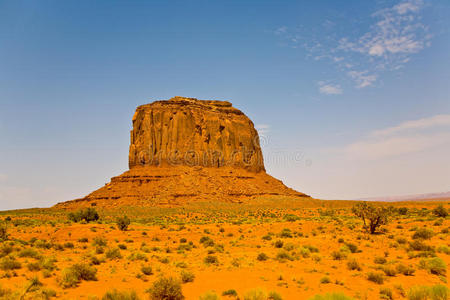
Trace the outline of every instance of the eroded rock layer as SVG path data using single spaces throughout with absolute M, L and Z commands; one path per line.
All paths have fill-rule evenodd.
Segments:
M 255 173 L 246 170 L 229 167 L 220 168 L 179 166 L 173 167 L 162 166 L 158 167 L 152 166 L 142 166 L 133 168 L 119 176 L 111 178 L 111 182 L 82 199 L 75 200 L 59 204 L 63 208 L 69 208 L 94 205 L 102 207 L 134 206 L 183 205 L 194 202 L 209 202 L 213 201 L 232 202 L 242 202 L 248 199 L 263 196 L 281 196 L 304 197 L 307 196 L 287 187 L 283 183 L 264 172 Z
M 280 196 L 309 197 L 287 187 L 280 181 L 267 174 L 264 168 L 263 158 L 258 135 L 251 120 L 228 102 L 223 101 L 201 100 L 191 98 L 175 97 L 166 101 L 158 101 L 138 107 L 134 115 L 129 156 L 129 166 L 130 170 L 117 177 L 113 177 L 109 183 L 83 198 L 58 204 L 59 208 L 74 208 L 95 205 L 103 207 L 136 206 L 183 205 L 194 201 L 203 202 L 219 201 L 230 202 L 241 202 L 247 199 L 262 196 Z

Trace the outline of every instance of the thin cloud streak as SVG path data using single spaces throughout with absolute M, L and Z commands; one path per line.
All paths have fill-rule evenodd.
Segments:
M 450 114 L 441 114 L 443 115 L 438 115 L 426 118 L 415 120 L 407 121 L 400 124 L 396 126 L 375 131 L 371 134 L 374 136 L 383 136 L 395 134 L 406 130 L 419 129 L 424 129 L 439 126 L 450 126 Z

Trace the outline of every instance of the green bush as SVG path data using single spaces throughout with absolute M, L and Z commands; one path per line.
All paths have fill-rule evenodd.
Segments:
M 255 289 L 247 292 L 244 296 L 244 300 L 266 300 L 268 299 L 268 295 L 267 294 L 264 290 L 260 289 Z
M 111 248 L 113 249 L 108 249 L 105 254 L 106 258 L 111 260 L 116 259 L 121 259 L 122 257 L 121 253 L 119 248 Z
M 444 208 L 442 204 L 438 206 L 433 210 L 433 214 L 437 216 L 438 217 L 442 217 L 444 218 L 448 216 L 448 212 L 447 209 Z
M 415 273 L 415 269 L 411 266 L 407 266 L 403 264 L 398 264 L 396 268 L 398 273 L 400 273 L 406 276 L 411 276 Z
M 331 283 L 331 281 L 329 277 L 325 276 L 321 278 L 320 281 L 321 284 L 326 284 Z
M 138 300 L 140 299 L 137 295 L 135 291 L 125 292 L 120 292 L 116 290 L 112 290 L 114 291 L 108 291 L 102 298 L 102 300 Z
M 238 292 L 237 294 L 236 290 L 232 289 L 231 289 L 224 291 L 222 294 L 222 296 L 231 296 L 236 297 L 238 296 Z
M 218 264 L 218 259 L 217 257 L 212 255 L 209 255 L 205 257 L 204 262 L 207 264 Z
M 343 251 L 333 251 L 331 254 L 332 258 L 335 260 L 342 260 L 347 258 L 347 252 Z
M 351 258 L 347 263 L 347 268 L 350 270 L 354 270 L 361 271 L 362 268 L 361 267 L 357 260 L 355 258 Z
M 422 259 L 419 263 L 419 267 L 428 271 L 433 274 L 445 276 L 447 267 L 446 264 L 441 258 L 437 257 L 433 257 L 433 258 L 426 259 Z
M 384 277 L 382 273 L 373 272 L 369 272 L 367 275 L 367 278 L 368 280 L 378 284 L 383 284 L 384 280 Z
M 181 300 L 185 299 L 182 293 L 182 289 L 180 281 L 179 281 L 172 277 L 161 277 L 153 283 L 152 287 L 147 291 L 150 295 L 150 299 L 155 300 Z
M 126 216 L 121 217 L 117 218 L 116 222 L 118 229 L 122 231 L 126 231 L 131 223 L 131 220 Z
M 8 228 L 6 223 L 2 222 L 0 224 L 0 240 L 7 240 L 9 235 L 8 234 Z
M 0 260 L 0 269 L 5 271 L 12 270 L 21 269 L 21 263 L 14 258 L 12 257 L 6 256 L 8 257 L 5 257 Z
M 208 291 L 210 292 L 207 292 L 199 297 L 199 300 L 218 300 L 220 299 L 218 295 L 214 292 L 212 291 Z
M 268 257 L 265 253 L 259 253 L 257 257 L 257 260 L 260 261 L 265 261 L 269 258 Z
M 309 299 L 310 300 L 354 300 L 351 298 L 346 296 L 346 295 L 339 293 L 328 293 L 324 295 L 317 295 Z
M 412 237 L 414 239 L 428 239 L 432 238 L 434 234 L 433 230 L 425 228 L 420 228 L 416 230 Z
M 69 213 L 68 217 L 70 221 L 77 222 L 85 221 L 88 222 L 93 222 L 99 220 L 99 215 L 95 209 L 93 208 L 87 208 L 85 209 L 81 209 L 75 212 L 73 212 Z
M 153 273 L 152 267 L 150 266 L 142 266 L 141 268 L 141 272 L 145 275 L 152 275 Z
M 183 283 L 193 282 L 195 278 L 195 274 L 191 273 L 193 272 L 183 270 L 181 273 L 181 279 Z
M 408 212 L 408 208 L 404 207 L 400 207 L 399 209 L 398 207 L 398 211 L 397 209 L 399 215 L 406 215 Z
M 425 300 L 429 299 L 434 300 L 447 300 L 450 295 L 449 294 L 449 290 L 446 286 L 440 285 L 435 285 L 433 286 L 415 286 L 410 289 L 407 294 L 407 299 L 412 300 Z
M 96 281 L 97 279 L 96 275 L 97 271 L 95 268 L 83 263 L 79 263 L 81 264 L 76 264 L 64 270 L 60 282 L 61 287 L 66 288 L 76 287 L 82 280 L 89 281 Z
M 379 292 L 380 296 L 380 299 L 384 299 L 391 300 L 393 299 L 393 293 L 391 289 L 389 288 L 381 288 Z

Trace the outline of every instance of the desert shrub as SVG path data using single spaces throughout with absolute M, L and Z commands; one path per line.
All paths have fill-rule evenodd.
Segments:
M 271 235 L 267 234 L 268 235 L 264 235 L 262 238 L 263 240 L 267 240 L 268 241 L 272 240 L 272 239 Z
M 249 291 L 245 294 L 243 299 L 246 300 L 266 300 L 268 299 L 268 295 L 267 294 L 264 290 L 260 289 L 254 289 Z
M 433 286 L 415 286 L 410 289 L 407 294 L 407 299 L 412 300 L 425 300 L 429 299 L 434 300 L 447 300 L 449 296 L 450 291 L 449 290 L 446 286 L 442 285 L 435 285 Z
M 331 281 L 329 277 L 327 276 L 325 276 L 321 278 L 320 281 L 321 284 L 326 284 L 331 283 Z
M 181 300 L 185 299 L 182 293 L 182 289 L 180 281 L 172 277 L 162 277 L 155 281 L 149 290 L 147 291 L 150 295 L 150 299 L 155 300 Z
M 274 291 L 270 291 L 268 295 L 268 298 L 266 299 L 271 300 L 282 300 L 282 298 L 280 294 Z
M 119 248 L 110 248 L 112 249 L 108 249 L 105 254 L 106 258 L 111 260 L 116 259 L 121 259 L 122 257 L 121 253 Z
M 397 211 L 399 215 L 406 215 L 408 212 L 408 208 L 404 207 L 399 207 Z
M 389 276 L 393 277 L 391 276 L 396 276 L 398 273 L 397 269 L 392 265 L 387 265 L 382 267 L 382 271 L 386 274 L 385 275 Z
M 309 245 L 303 245 L 303 249 L 304 248 L 308 249 L 311 253 L 318 253 L 319 251 L 317 247 Z
M 268 257 L 265 253 L 259 253 L 257 257 L 257 260 L 260 261 L 265 261 L 269 258 Z
M 360 202 L 352 208 L 352 211 L 355 215 L 363 220 L 364 226 L 372 235 L 379 227 L 388 223 L 390 214 L 393 209 L 380 206 L 374 206 L 373 204 L 365 202 Z
M 0 240 L 7 240 L 9 235 L 8 234 L 8 228 L 6 223 L 5 222 L 1 222 L 0 225 Z
M 27 266 L 28 270 L 32 272 L 40 271 L 41 269 L 41 265 L 39 263 L 35 262 L 30 262 L 32 263 L 28 263 Z
M 346 295 L 339 293 L 326 293 L 328 294 L 320 295 L 316 295 L 313 297 L 308 300 L 352 300 L 352 298 L 346 296 Z
M 21 263 L 14 258 L 12 257 L 6 256 L 8 257 L 5 257 L 0 260 L 0 269 L 5 271 L 12 270 L 21 269 Z
M 212 255 L 209 255 L 205 257 L 204 262 L 207 264 L 218 264 L 218 259 L 217 257 Z
M 232 289 L 231 289 L 224 291 L 222 294 L 222 296 L 231 296 L 236 297 L 238 296 L 238 292 L 237 294 L 236 290 Z
M 420 251 L 434 251 L 434 249 L 433 247 L 426 244 L 421 240 L 415 240 L 410 242 L 409 243 L 409 250 Z
M 22 249 L 18 254 L 18 256 L 24 258 L 24 257 L 33 258 L 37 259 L 40 258 L 40 255 L 38 251 L 32 248 L 25 248 L 27 249 Z
M 447 209 L 444 208 L 442 204 L 440 204 L 440 205 L 436 207 L 433 211 L 433 214 L 437 216 L 438 217 L 442 217 L 444 218 L 448 216 L 448 212 Z
M 387 259 L 383 257 L 375 257 L 374 259 L 374 263 L 377 264 L 385 264 L 387 261 Z
M 126 216 L 121 217 L 117 218 L 116 223 L 117 226 L 119 230 L 124 231 L 126 231 L 131 223 L 131 220 Z
M 280 261 L 284 261 L 289 260 L 291 261 L 295 259 L 290 255 L 290 253 L 284 250 L 280 250 L 277 254 L 276 259 Z
M 153 270 L 151 266 L 142 266 L 141 268 L 141 272 L 145 275 L 151 275 L 153 274 Z
M 361 271 L 362 268 L 361 267 L 358 261 L 354 258 L 350 259 L 349 260 L 347 263 L 347 268 L 350 270 L 354 270 Z
M 406 238 L 402 237 L 400 237 L 396 239 L 396 242 L 400 244 L 406 244 L 407 241 Z
M 199 300 L 218 300 L 220 299 L 218 295 L 213 291 L 208 291 L 210 292 L 207 292 L 199 297 Z
M 97 211 L 93 208 L 88 208 L 84 209 L 81 209 L 75 212 L 72 212 L 68 214 L 69 221 L 70 220 L 74 222 L 82 222 L 80 221 L 93 222 L 99 220 L 99 215 Z
M 293 237 L 292 234 L 291 230 L 289 228 L 286 228 L 282 229 L 282 230 L 279 235 L 282 238 L 291 238 Z
M 138 252 L 135 252 L 131 254 L 127 257 L 128 260 L 133 261 L 148 261 L 148 259 L 146 255 L 142 253 Z
M 95 246 L 102 247 L 106 247 L 107 245 L 107 240 L 106 238 L 101 236 L 98 236 L 94 238 L 92 243 L 94 247 Z
M 193 282 L 195 278 L 195 274 L 189 271 L 187 271 L 183 270 L 180 275 L 181 275 L 181 281 L 184 283 Z
M 379 292 L 380 296 L 380 299 L 386 299 L 390 300 L 393 299 L 393 293 L 391 289 L 389 288 L 381 288 Z
M 384 277 L 382 273 L 374 272 L 369 272 L 367 275 L 367 279 L 370 281 L 374 282 L 378 284 L 383 284 L 384 280 Z
M 415 273 L 415 269 L 411 266 L 407 266 L 403 264 L 398 264 L 396 268 L 398 273 L 400 273 L 406 276 L 411 276 Z
M 449 247 L 445 245 L 440 245 L 437 249 L 438 252 L 440 253 L 444 253 L 448 255 L 450 255 L 450 247 Z
M 357 245 L 351 243 L 347 243 L 345 244 L 348 249 L 349 249 L 351 253 L 355 253 L 359 250 L 358 249 Z
M 331 254 L 332 258 L 335 260 L 342 260 L 347 258 L 347 252 L 343 251 L 333 251 Z
M 114 291 L 108 291 L 102 298 L 102 300 L 138 300 L 140 299 L 137 295 L 135 291 L 124 292 L 122 291 L 120 292 L 116 290 L 112 290 Z
M 277 240 L 274 244 L 275 248 L 282 248 L 284 244 L 283 241 L 279 240 Z
M 207 236 L 203 236 L 200 240 L 200 243 L 203 244 L 204 247 L 213 247 L 215 243 L 214 242 L 211 238 Z
M 0 249 L 0 258 L 4 257 L 10 254 L 14 251 L 14 247 L 12 245 L 4 244 Z
M 420 228 L 416 230 L 412 237 L 414 239 L 430 239 L 434 234 L 433 230 L 425 228 Z
M 441 258 L 437 257 L 432 257 L 434 258 L 425 259 L 421 259 L 419 263 L 419 267 L 428 271 L 433 274 L 445 276 L 447 267 L 446 264 Z
M 96 281 L 97 279 L 96 275 L 97 271 L 95 268 L 83 263 L 75 264 L 68 268 L 64 270 L 61 278 L 60 283 L 61 287 L 66 288 L 76 287 L 82 280 L 89 281 Z

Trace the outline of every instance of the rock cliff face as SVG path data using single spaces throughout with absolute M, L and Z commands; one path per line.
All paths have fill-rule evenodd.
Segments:
M 175 97 L 167 101 L 158 101 L 138 107 L 133 118 L 133 129 L 131 133 L 131 141 L 129 159 L 129 169 L 141 165 L 179 165 L 213 167 L 219 167 L 228 166 L 245 169 L 254 172 L 265 171 L 258 135 L 251 120 L 239 110 L 233 107 L 231 103 L 224 101 L 208 101 L 189 98 Z
M 158 101 L 138 107 L 134 115 L 129 155 L 129 171 L 111 179 L 111 182 L 83 198 L 61 203 L 56 206 L 69 209 L 93 205 L 104 207 L 137 206 L 184 205 L 194 201 L 201 202 L 221 201 L 228 202 L 238 202 L 265 196 L 310 197 L 287 187 L 282 182 L 265 173 L 263 158 L 258 135 L 251 120 L 227 101 L 198 100 L 193 98 L 176 97 L 165 101 Z

